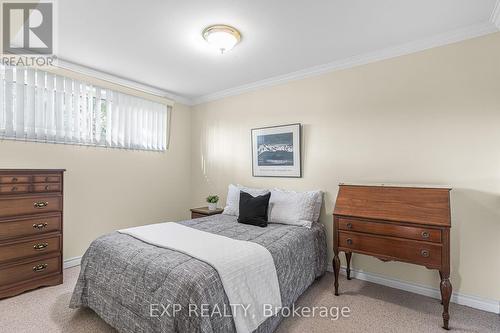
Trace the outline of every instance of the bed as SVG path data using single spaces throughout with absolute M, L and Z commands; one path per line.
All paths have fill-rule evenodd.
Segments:
M 81 270 L 70 304 L 70 308 L 89 307 L 106 322 L 121 332 L 198 332 L 209 333 L 236 332 L 235 325 L 231 316 L 189 316 L 188 304 L 208 304 L 219 309 L 230 309 L 229 303 L 217 271 L 210 265 L 183 253 L 152 245 L 125 234 L 114 232 L 96 239 L 89 247 L 82 259 Z M 274 223 L 265 228 L 237 223 L 237 216 L 225 215 L 215 215 L 209 217 L 183 221 L 177 223 L 203 231 L 236 239 L 254 242 L 267 248 L 273 258 L 280 287 L 282 305 L 289 308 L 298 298 L 316 279 L 325 273 L 327 265 L 327 255 L 326 234 L 324 226 L 316 222 L 309 228 Z M 174 315 L 152 316 L 150 304 L 173 304 L 183 304 L 182 310 Z M 279 314 L 269 318 L 259 326 L 256 333 L 269 333 L 275 330 L 283 318 Z

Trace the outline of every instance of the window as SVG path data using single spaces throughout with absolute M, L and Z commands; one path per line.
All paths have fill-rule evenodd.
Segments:
M 0 138 L 34 141 L 148 150 L 163 151 L 167 149 L 168 126 L 170 107 L 164 104 L 102 88 L 80 81 L 32 68 L 0 66 Z

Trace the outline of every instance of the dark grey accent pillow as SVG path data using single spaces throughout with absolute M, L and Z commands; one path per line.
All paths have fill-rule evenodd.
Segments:
M 268 193 L 264 195 L 254 197 L 246 192 L 240 191 L 239 209 L 239 213 L 238 222 L 240 223 L 253 225 L 261 227 L 267 227 L 269 199 L 270 199 L 271 193 Z

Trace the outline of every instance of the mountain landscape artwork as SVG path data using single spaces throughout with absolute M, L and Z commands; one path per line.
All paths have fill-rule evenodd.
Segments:
M 273 177 L 301 177 L 301 157 L 300 149 L 301 137 L 301 124 L 293 124 L 291 125 L 275 126 L 271 127 L 252 129 L 253 174 L 254 176 Z
M 258 165 L 263 166 L 284 165 L 289 166 L 293 166 L 293 132 L 288 133 L 261 135 L 257 137 L 258 157 Z

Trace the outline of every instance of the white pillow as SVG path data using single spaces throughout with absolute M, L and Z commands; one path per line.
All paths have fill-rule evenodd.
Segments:
M 313 222 L 318 220 L 321 207 L 322 197 L 321 191 L 310 191 L 304 192 L 286 191 L 278 189 L 271 190 L 271 195 L 269 205 L 269 223 L 279 223 L 292 225 L 303 226 L 310 228 Z
M 317 199 L 315 203 L 314 214 L 313 218 L 313 222 L 318 222 L 320 217 L 321 209 L 323 201 L 323 192 L 319 190 L 317 191 L 313 191 L 318 193 L 317 195 Z
M 228 192 L 226 201 L 226 205 L 222 214 L 226 215 L 230 215 L 239 216 L 239 209 L 240 191 L 243 191 L 255 197 L 256 196 L 263 195 L 269 193 L 269 190 L 267 189 L 248 188 L 240 185 L 236 185 L 230 184 L 228 187 Z

